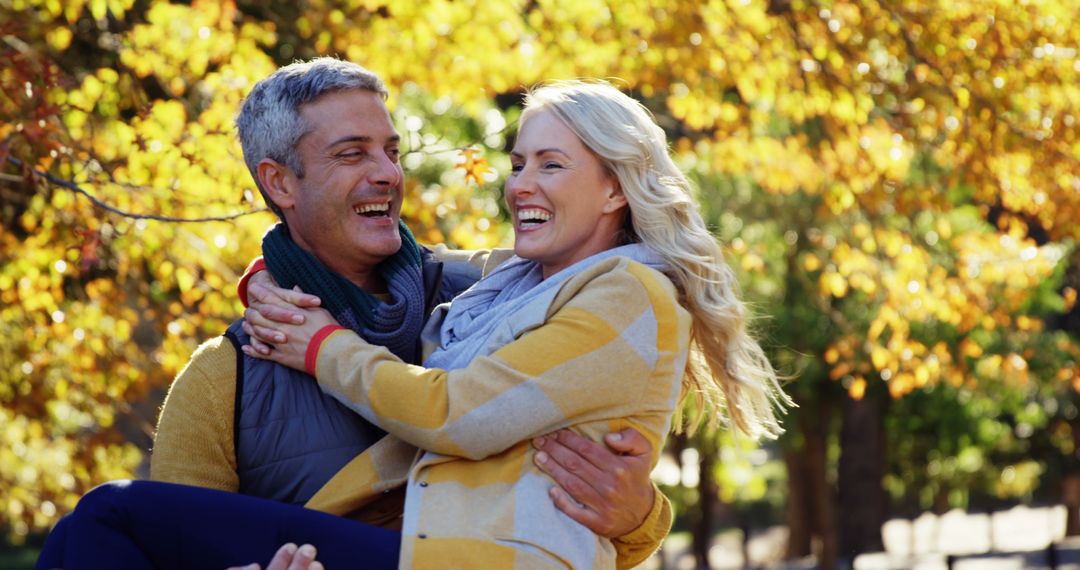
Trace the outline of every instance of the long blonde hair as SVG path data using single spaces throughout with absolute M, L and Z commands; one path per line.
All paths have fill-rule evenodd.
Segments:
M 690 356 L 682 383 L 682 400 L 693 393 L 696 412 L 688 426 L 694 430 L 704 417 L 713 426 L 717 421 L 731 424 L 749 436 L 774 438 L 783 432 L 777 413 L 793 403 L 780 387 L 776 372 L 757 341 L 748 332 L 748 311 L 739 297 L 739 287 L 716 239 L 709 233 L 694 200 L 690 182 L 669 156 L 666 136 L 645 107 L 611 85 L 597 81 L 565 81 L 546 84 L 528 93 L 520 122 L 541 110 L 552 110 L 600 160 L 617 179 L 630 209 L 622 241 L 643 243 L 663 257 L 669 266 L 668 274 L 680 292 L 680 302 L 693 316 Z M 681 413 L 676 418 L 676 429 L 682 428 Z

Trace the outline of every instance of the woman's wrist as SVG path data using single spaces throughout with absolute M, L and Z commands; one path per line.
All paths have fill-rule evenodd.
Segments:
M 258 257 L 249 265 L 240 279 L 237 285 L 237 292 L 240 300 L 245 308 L 249 306 L 248 299 L 248 285 L 253 276 L 259 272 L 267 270 L 267 266 L 263 257 Z
M 304 366 L 307 373 L 312 376 L 316 376 L 318 355 L 323 343 L 330 335 L 338 330 L 343 330 L 346 328 L 336 323 L 334 324 L 329 324 L 319 329 L 314 335 L 308 345 L 305 352 Z

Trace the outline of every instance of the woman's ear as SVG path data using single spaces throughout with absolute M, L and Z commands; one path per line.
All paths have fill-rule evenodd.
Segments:
M 260 184 L 269 199 L 282 210 L 291 209 L 295 203 L 296 191 L 295 176 L 290 168 L 272 159 L 264 158 L 257 164 L 257 173 Z
M 627 200 L 617 179 L 611 176 L 611 185 L 607 192 L 606 202 L 603 209 L 604 214 L 613 213 L 627 206 Z

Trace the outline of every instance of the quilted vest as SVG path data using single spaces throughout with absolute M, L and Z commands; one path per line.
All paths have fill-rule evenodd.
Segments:
M 242 320 L 232 324 L 224 335 L 235 345 L 237 356 L 237 384 L 234 421 L 235 450 L 240 493 L 302 506 L 347 463 L 381 438 L 386 433 L 321 391 L 315 378 L 305 373 L 272 362 L 247 356 L 239 349 L 249 338 L 241 327 Z M 426 313 L 430 314 L 435 305 L 450 299 L 480 277 L 478 271 L 462 264 L 448 264 L 445 272 L 442 263 L 431 261 L 425 251 L 423 272 L 426 297 Z

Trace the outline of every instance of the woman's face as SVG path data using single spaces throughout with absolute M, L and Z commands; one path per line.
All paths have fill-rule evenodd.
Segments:
M 622 208 L 626 207 L 626 201 L 614 177 L 605 170 L 600 161 L 554 113 L 548 110 L 542 110 L 527 118 L 520 128 L 511 156 L 511 172 L 506 181 L 506 197 L 515 232 L 515 252 L 518 256 L 540 262 L 545 278 L 587 257 L 613 247 L 622 224 Z

